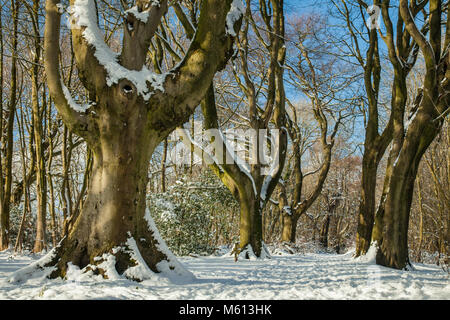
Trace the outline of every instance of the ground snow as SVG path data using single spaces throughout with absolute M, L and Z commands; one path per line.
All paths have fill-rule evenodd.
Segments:
M 44 280 L 40 278 L 33 278 L 18 284 L 8 282 L 7 278 L 15 271 L 35 261 L 40 257 L 22 256 L 11 256 L 11 252 L 0 252 L 0 299 L 178 299 L 222 299 L 226 300 L 265 299 L 444 299 L 450 299 L 449 275 L 435 265 L 414 264 L 415 271 L 400 271 L 378 266 L 371 262 L 352 259 L 353 251 L 343 255 L 330 254 L 278 255 L 273 254 L 271 259 L 234 262 L 234 258 L 226 254 L 220 257 L 215 256 L 195 258 L 182 257 L 178 260 L 197 277 L 182 285 L 160 280 L 148 280 L 138 283 L 121 277 L 115 280 L 104 280 L 99 277 L 89 277 L 79 272 L 76 267 L 71 268 L 70 280 Z

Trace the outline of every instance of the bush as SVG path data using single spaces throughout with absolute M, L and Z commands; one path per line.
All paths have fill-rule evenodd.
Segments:
M 189 181 L 186 176 L 179 180 L 164 193 L 150 194 L 149 199 L 149 210 L 163 238 L 171 250 L 177 255 L 187 255 L 191 254 L 208 255 L 213 253 L 219 245 L 231 243 L 236 237 L 238 230 L 239 205 L 228 190 L 209 170 L 205 170 L 196 181 Z

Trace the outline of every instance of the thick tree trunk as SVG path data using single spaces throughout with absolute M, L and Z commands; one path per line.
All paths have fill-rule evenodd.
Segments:
M 57 264 L 57 270 L 52 273 L 52 277 L 65 276 L 69 262 L 81 268 L 91 265 L 91 269 L 103 262 L 104 254 L 110 254 L 115 256 L 115 268 L 118 274 L 122 274 L 128 269 L 138 263 L 128 251 L 138 249 L 147 266 L 154 272 L 160 272 L 157 265 L 160 261 L 169 260 L 165 253 L 159 249 L 160 244 L 145 215 L 146 199 L 147 173 L 150 157 L 155 146 L 160 142 L 156 138 L 150 138 L 144 127 L 146 119 L 136 114 L 130 120 L 128 124 L 118 119 L 105 119 L 103 126 L 104 131 L 100 140 L 100 145 L 93 150 L 93 170 L 86 201 L 73 227 L 58 249 L 60 258 Z M 98 272 L 109 277 L 108 271 L 97 267 Z M 137 248 L 130 246 L 132 239 L 136 242 Z M 135 106 L 134 110 L 146 110 Z M 127 249 L 116 250 L 120 247 Z
M 155 271 L 177 276 L 192 275 L 184 270 L 164 244 L 146 208 L 146 191 L 150 158 L 156 146 L 166 138 L 170 132 L 187 121 L 200 102 L 217 70 L 223 68 L 231 55 L 234 38 L 225 28 L 232 1 L 207 0 L 202 2 L 197 32 L 181 64 L 172 69 L 169 75 L 156 84 L 157 75 L 144 68 L 149 46 L 160 22 L 167 10 L 168 0 L 147 8 L 149 16 L 148 22 L 141 21 L 131 11 L 126 16 L 122 51 L 118 60 L 98 35 L 102 32 L 92 14 L 96 9 L 95 1 L 80 2 L 70 1 L 78 10 L 78 27 L 71 30 L 73 46 L 80 79 L 87 90 L 92 103 L 85 110 L 74 101 L 61 79 L 59 67 L 59 44 L 61 17 L 59 0 L 46 0 L 46 22 L 44 38 L 45 68 L 49 90 L 59 114 L 69 129 L 84 139 L 93 154 L 93 165 L 86 200 L 74 223 L 58 246 L 47 256 L 27 269 L 32 273 L 37 268 L 54 266 L 50 277 L 65 276 L 71 265 L 111 277 L 123 274 L 129 278 L 139 280 L 153 276 Z M 233 27 L 240 28 L 241 14 L 235 7 Z M 110 78 L 113 74 L 120 78 L 113 82 Z M 95 41 L 85 33 L 94 34 Z M 17 280 L 18 272 L 12 278 Z M 133 28 L 126 28 L 131 23 Z
M 415 174 L 410 172 L 404 177 L 400 177 L 393 179 L 390 185 L 392 188 L 387 198 L 384 214 L 384 220 L 385 230 L 384 230 L 380 248 L 377 254 L 377 264 L 392 267 L 398 269 L 404 269 L 409 262 L 407 239 L 409 216 L 413 191 Z
M 384 206 L 383 225 L 379 242 L 379 248 L 376 259 L 377 264 L 398 269 L 405 269 L 410 263 L 408 253 L 408 244 L 407 242 L 410 211 L 414 189 L 414 184 L 421 157 L 438 133 L 440 129 L 439 122 L 433 122 L 431 117 L 424 112 L 419 111 L 417 117 L 419 121 L 410 125 L 409 129 L 402 148 L 392 168 L 392 178 L 389 182 L 389 189 Z
M 450 85 L 449 78 L 450 73 L 448 67 L 450 62 L 448 52 L 441 52 L 441 48 L 447 48 L 450 41 L 450 17 L 447 17 L 447 26 L 445 40 L 445 46 L 442 46 L 442 2 L 438 0 L 430 1 L 429 34 L 429 39 L 425 38 L 416 25 L 407 0 L 400 0 L 399 10 L 408 32 L 418 44 L 423 55 L 427 69 L 423 82 L 423 89 L 416 100 L 414 116 L 410 120 L 405 137 L 401 141 L 399 152 L 392 166 L 386 198 L 384 207 L 383 226 L 379 243 L 380 247 L 377 253 L 376 262 L 378 264 L 404 270 L 409 263 L 407 239 L 408 226 L 411 204 L 414 188 L 414 182 L 422 156 L 440 130 L 450 102 L 448 93 Z M 393 149 L 397 148 L 396 141 L 394 137 Z

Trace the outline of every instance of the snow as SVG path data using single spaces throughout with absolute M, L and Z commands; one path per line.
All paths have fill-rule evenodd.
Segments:
M 365 263 L 371 264 L 375 264 L 378 246 L 376 242 L 373 242 L 369 248 L 369 249 L 366 254 L 359 257 L 355 258 L 355 261 L 359 261 Z
M 238 258 L 241 261 L 246 259 L 253 260 L 260 260 L 271 259 L 272 257 L 267 247 L 263 241 L 262 244 L 262 248 L 260 257 L 256 256 L 251 245 L 248 245 L 244 250 L 239 253 Z M 234 254 L 230 252 L 229 255 L 234 257 Z
M 116 259 L 114 255 L 110 254 L 103 254 L 102 256 L 103 262 L 98 265 L 98 268 L 105 270 L 105 273 L 108 278 L 108 279 L 115 280 L 119 280 L 121 277 L 118 273 L 115 267 L 116 263 Z
M 242 1 L 243 0 L 233 0 L 229 11 L 226 18 L 226 33 L 234 37 L 236 36 L 236 33 L 234 29 L 234 24 L 241 18 L 245 11 L 244 5 Z
M 157 275 L 148 267 L 140 253 L 135 240 L 131 237 L 127 239 L 127 244 L 131 252 L 130 253 L 132 259 L 136 262 L 136 266 L 131 267 L 126 270 L 125 273 L 126 276 L 131 279 L 137 279 L 141 280 L 154 279 Z
M 257 190 L 255 182 L 250 172 L 250 169 L 245 161 L 244 161 L 238 156 L 234 154 L 234 148 L 231 147 L 226 138 L 223 134 L 221 130 L 218 130 L 219 136 L 221 141 L 225 147 L 227 153 L 230 154 L 233 159 L 235 164 L 239 167 L 240 171 L 246 174 L 246 175 L 252 183 L 253 189 L 255 195 L 257 194 Z
M 131 13 L 136 19 L 144 23 L 147 23 L 149 15 L 149 11 L 147 10 L 140 12 L 139 11 L 137 6 L 133 6 L 133 7 L 125 11 L 125 14 Z
M 84 27 L 83 36 L 88 43 L 94 47 L 95 51 L 94 55 L 98 61 L 105 69 L 107 73 L 107 85 L 111 86 L 118 83 L 122 79 L 126 79 L 133 83 L 136 88 L 138 94 L 147 100 L 153 95 L 155 90 L 164 91 L 163 84 L 168 73 L 160 74 L 152 72 L 144 65 L 141 71 L 135 70 L 129 70 L 118 63 L 118 54 L 112 51 L 104 41 L 102 33 L 97 24 L 96 6 L 93 0 L 76 0 L 69 10 L 74 24 L 72 27 L 80 28 Z M 143 20 L 145 17 L 145 12 L 140 12 L 136 18 Z M 148 82 L 154 90 L 149 91 L 147 84 Z
M 183 284 L 177 284 L 156 280 L 146 280 L 139 283 L 122 278 L 115 280 L 106 280 L 100 277 L 88 277 L 79 272 L 76 267 L 69 268 L 70 276 L 68 280 L 35 278 L 29 279 L 24 283 L 11 283 L 6 280 L 14 271 L 36 261 L 37 257 L 26 255 L 11 256 L 11 251 L 0 252 L 0 299 L 71 299 L 121 299 L 138 300 L 147 299 L 151 300 L 160 299 L 208 299 L 241 300 L 264 299 L 273 300 L 326 299 L 439 299 L 450 300 L 449 275 L 436 265 L 414 264 L 415 271 L 401 271 L 378 266 L 371 262 L 358 261 L 352 258 L 353 252 L 349 252 L 343 255 L 310 253 L 293 255 L 286 254 L 272 255 L 272 259 L 260 259 L 234 262 L 234 258 L 228 255 L 193 258 L 185 257 L 178 258 L 195 276 L 192 280 Z
M 290 216 L 292 216 L 292 211 L 290 206 L 284 206 L 283 208 L 283 212 L 284 212 Z
M 144 218 L 148 225 L 149 230 L 153 233 L 153 237 L 156 239 L 158 249 L 168 258 L 166 260 L 159 262 L 156 266 L 159 272 L 175 283 L 179 283 L 188 282 L 194 280 L 195 276 L 182 265 L 175 256 L 170 250 L 165 242 L 162 238 L 150 213 L 149 209 L 147 209 Z
M 73 99 L 71 94 L 69 90 L 64 84 L 61 80 L 61 84 L 63 92 L 63 93 L 67 101 L 67 102 L 72 109 L 78 112 L 84 113 L 87 110 L 93 105 L 93 103 L 89 104 L 79 104 Z
M 36 279 L 44 279 L 51 274 L 54 268 L 49 268 L 43 267 L 47 264 L 51 262 L 54 257 L 55 249 L 52 249 L 51 251 L 41 257 L 37 260 L 17 270 L 10 275 L 7 280 L 11 283 L 19 283 L 29 278 Z

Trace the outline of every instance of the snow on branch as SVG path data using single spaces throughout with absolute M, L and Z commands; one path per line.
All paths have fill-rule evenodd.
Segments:
M 125 14 L 131 14 L 138 20 L 144 23 L 144 24 L 147 23 L 149 16 L 149 11 L 147 10 L 145 10 L 141 12 L 139 11 L 137 6 L 133 6 L 133 7 L 125 11 Z
M 97 13 L 94 0 L 76 0 L 70 10 L 74 25 L 74 27 L 84 28 L 82 35 L 89 45 L 93 46 L 95 50 L 94 55 L 98 61 L 104 68 L 107 74 L 106 80 L 109 87 L 117 83 L 122 79 L 127 79 L 135 85 L 138 94 L 147 100 L 153 95 L 155 90 L 159 90 L 164 93 L 163 84 L 168 73 L 163 74 L 159 74 L 152 72 L 145 66 L 139 71 L 127 69 L 118 63 L 118 54 L 112 51 L 108 45 L 104 42 L 102 34 L 97 24 Z M 135 18 L 145 19 L 145 13 L 141 12 Z M 147 83 L 153 88 L 153 91 L 149 90 Z
M 198 143 L 192 139 L 188 131 L 184 128 L 178 128 L 177 133 L 183 138 L 183 142 L 189 149 L 193 144 L 195 153 L 204 159 L 207 164 L 213 164 L 218 167 L 221 172 L 226 172 L 222 165 L 224 161 L 228 164 L 232 164 L 238 167 L 240 172 L 244 173 L 252 183 L 254 193 L 257 194 L 257 190 L 255 182 L 245 161 L 238 156 L 234 151 L 235 150 L 228 142 L 220 129 L 210 129 L 206 131 L 211 137 L 214 136 L 214 149 L 220 156 L 220 160 L 214 155 L 210 153 Z
M 61 85 L 63 92 L 65 98 L 66 98 L 68 106 L 70 107 L 74 110 L 78 112 L 84 113 L 86 111 L 92 106 L 96 104 L 95 103 L 85 104 L 78 104 L 73 98 L 69 90 L 64 84 L 61 80 Z
M 227 15 L 226 20 L 226 34 L 228 34 L 234 37 L 236 37 L 236 33 L 234 29 L 234 25 L 243 15 L 245 11 L 244 5 L 242 1 L 243 0 L 233 0 L 230 10 Z

